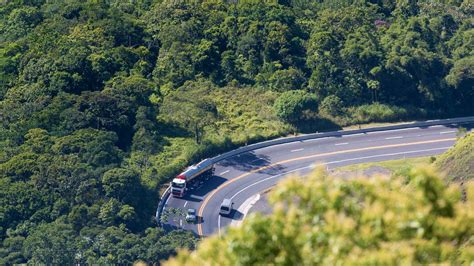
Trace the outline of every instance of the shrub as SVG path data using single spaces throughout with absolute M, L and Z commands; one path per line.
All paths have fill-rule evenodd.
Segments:
M 344 108 L 343 102 L 342 101 L 338 96 L 334 95 L 331 95 L 327 97 L 321 102 L 319 109 L 320 114 L 324 116 L 329 116 L 334 117 L 342 115 L 344 112 L 343 108 Z
M 274 108 L 278 117 L 290 123 L 294 123 L 303 118 L 303 113 L 306 111 L 317 111 L 317 101 L 315 95 L 306 92 L 302 90 L 294 90 L 282 93 L 276 101 L 275 100 Z
M 288 69 L 275 71 L 269 80 L 269 86 L 272 90 L 282 92 L 292 90 L 298 90 L 302 88 L 306 81 L 304 75 L 301 70 L 293 68 Z
M 352 115 L 352 120 L 357 123 L 380 122 L 384 122 L 399 121 L 403 119 L 418 117 L 422 117 L 426 115 L 425 111 L 420 109 L 408 107 L 401 107 L 383 104 L 377 103 L 367 105 L 363 105 L 356 107 L 349 108 L 349 112 L 348 113 Z

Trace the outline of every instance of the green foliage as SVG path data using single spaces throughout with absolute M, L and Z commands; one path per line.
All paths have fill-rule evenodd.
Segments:
M 204 128 L 209 127 L 213 127 L 218 115 L 217 107 L 209 95 L 213 85 L 208 82 L 203 82 L 197 81 L 195 82 L 187 82 L 179 89 L 165 97 L 160 109 L 163 118 L 181 126 L 194 133 L 196 143 L 201 143 Z
M 305 111 L 317 111 L 317 100 L 315 96 L 302 90 L 294 90 L 282 93 L 276 100 L 274 106 L 277 116 L 286 121 L 291 122 L 296 122 L 302 119 Z
M 379 264 L 388 265 L 411 264 L 469 264 L 474 258 L 472 238 L 474 234 L 471 224 L 474 223 L 474 185 L 471 181 L 467 186 L 467 196 L 465 201 L 461 200 L 461 192 L 458 186 L 447 187 L 438 174 L 430 168 L 413 169 L 406 177 L 381 177 L 370 179 L 362 178 L 345 180 L 340 178 L 334 178 L 320 171 L 316 172 L 305 178 L 287 178 L 272 191 L 270 198 L 274 211 L 270 216 L 254 215 L 247 217 L 240 227 L 229 228 L 227 234 L 221 237 L 216 236 L 205 239 L 195 252 L 181 251 L 176 258 L 168 261 L 166 265 L 193 265 L 205 263 L 224 265 L 249 264 L 302 265 L 332 265 Z
M 38 227 L 25 241 L 25 247 L 27 256 L 31 258 L 29 263 L 38 264 L 74 264 L 75 258 L 75 250 L 74 246 L 76 241 L 72 227 L 65 224 L 57 223 L 45 224 Z
M 238 145 L 279 136 L 289 132 L 289 126 L 283 123 L 276 115 L 273 108 L 273 104 L 278 96 L 278 93 L 247 87 L 241 88 L 228 87 L 224 90 L 217 90 L 212 93 L 212 97 L 216 103 L 220 118 L 217 124 L 219 130 L 212 132 L 215 138 L 222 139 L 228 138 Z
M 344 104 L 340 98 L 334 95 L 330 95 L 322 100 L 320 105 L 319 107 L 319 111 L 322 115 L 334 117 L 337 117 L 342 115 L 344 111 L 343 108 Z
M 465 182 L 474 178 L 474 134 L 471 133 L 459 139 L 458 140 L 454 147 L 453 147 L 445 153 L 444 153 L 437 158 L 435 163 L 438 168 L 446 173 L 450 181 L 454 181 Z
M 370 121 L 375 122 L 400 121 L 411 117 L 415 117 L 423 114 L 423 110 L 418 110 L 415 108 L 406 108 L 388 105 L 377 103 L 373 104 L 367 105 L 362 105 L 355 108 L 349 108 L 348 113 L 351 113 L 352 119 L 358 123 L 366 123 Z
M 106 196 L 115 198 L 124 202 L 133 203 L 135 200 L 131 197 L 134 197 L 140 193 L 140 181 L 138 173 L 128 169 L 115 168 L 105 172 L 102 178 L 102 182 L 105 193 Z

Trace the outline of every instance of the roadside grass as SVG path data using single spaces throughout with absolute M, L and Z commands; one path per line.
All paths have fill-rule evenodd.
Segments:
M 459 139 L 455 145 L 445 153 L 439 156 L 435 164 L 441 171 L 445 172 L 447 176 L 449 181 L 460 182 L 469 180 L 474 179 L 474 133 L 471 133 Z
M 398 125 L 407 124 L 415 122 L 416 121 L 404 121 L 402 122 L 377 122 L 361 124 L 359 125 L 355 124 L 343 127 L 343 130 L 350 130 L 363 129 L 376 127 L 380 127 Z
M 380 167 L 388 170 L 394 175 L 401 175 L 407 172 L 414 167 L 421 165 L 431 164 L 433 161 L 433 157 L 427 157 L 409 158 L 379 162 L 376 162 L 357 164 L 340 167 L 335 169 L 335 171 L 342 172 L 354 172 L 358 173 L 373 167 Z

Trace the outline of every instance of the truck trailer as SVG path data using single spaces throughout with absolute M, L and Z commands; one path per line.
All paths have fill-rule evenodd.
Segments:
M 191 186 L 193 182 L 202 178 L 207 178 L 211 177 L 214 173 L 214 166 L 210 160 L 206 159 L 195 165 L 193 165 L 187 168 L 181 173 L 174 178 L 170 184 L 171 194 L 174 197 L 184 197 L 184 196 Z

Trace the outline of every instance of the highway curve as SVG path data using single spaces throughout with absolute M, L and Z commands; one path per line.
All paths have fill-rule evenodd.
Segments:
M 322 164 L 329 169 L 352 164 L 435 155 L 442 153 L 451 147 L 455 143 L 458 125 L 440 125 L 421 128 L 418 127 L 392 130 L 339 136 L 306 140 L 272 146 L 239 154 L 218 163 L 215 167 L 215 176 L 199 184 L 182 199 L 169 197 L 165 205 L 166 211 L 181 209 L 183 214 L 189 207 L 198 210 L 199 220 L 196 224 L 187 224 L 182 215 L 168 215 L 168 221 L 164 223 L 164 228 L 181 228 L 193 231 L 202 236 L 219 233 L 233 221 L 241 220 L 244 216 L 240 211 L 236 211 L 228 218 L 219 216 L 218 211 L 220 204 L 225 197 L 233 200 L 235 209 L 242 209 L 244 203 L 248 206 L 248 199 L 271 187 L 287 175 L 293 173 L 307 174 L 316 165 Z

